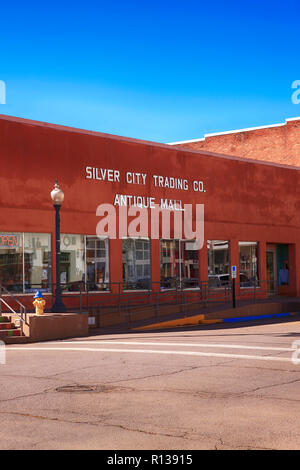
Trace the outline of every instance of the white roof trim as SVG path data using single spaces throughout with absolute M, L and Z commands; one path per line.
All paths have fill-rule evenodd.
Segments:
M 205 136 L 204 138 L 200 138 L 196 139 L 188 140 L 177 142 L 168 143 L 167 145 L 176 145 L 178 144 L 189 143 L 203 141 L 205 140 Z
M 280 124 L 276 124 L 265 126 L 260 126 L 248 128 L 246 128 L 235 130 L 221 132 L 215 133 L 205 134 L 204 137 L 211 137 L 221 135 L 233 134 L 237 133 L 246 132 L 263 129 L 268 128 L 280 127 L 285 125 L 285 123 L 278 123 Z
M 234 130 L 215 133 L 204 134 L 204 138 L 195 139 L 169 143 L 168 145 L 175 145 L 187 143 L 191 143 L 195 142 L 204 141 L 207 137 L 211 137 L 223 135 L 234 134 L 244 132 L 249 132 L 257 130 L 271 128 L 280 127 L 284 126 L 288 122 L 293 121 L 300 120 L 300 117 L 294 117 L 296 118 L 292 118 L 286 119 L 284 123 L 274 124 L 270 125 L 253 127 Z

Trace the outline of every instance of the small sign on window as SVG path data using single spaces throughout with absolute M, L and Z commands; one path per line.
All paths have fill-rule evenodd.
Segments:
M 20 239 L 19 235 L 11 234 L 0 234 L 0 248 L 18 248 L 20 245 Z

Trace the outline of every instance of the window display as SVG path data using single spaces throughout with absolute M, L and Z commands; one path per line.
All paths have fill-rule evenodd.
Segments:
M 23 292 L 23 233 L 1 233 L 0 238 L 0 282 L 7 290 L 15 292 Z
M 69 234 L 61 234 L 61 278 L 62 288 L 69 291 L 78 291 L 86 287 L 93 291 L 109 289 L 109 242 L 108 238 L 100 238 L 96 236 L 92 236 Z
M 123 268 L 123 281 L 124 283 L 123 288 L 126 290 L 147 289 L 151 289 L 150 250 L 150 240 L 148 239 L 136 238 L 138 239 L 130 238 L 122 239 Z
M 24 236 L 24 272 L 25 292 L 31 292 L 41 288 L 48 290 L 50 288 L 51 280 L 51 238 L 49 234 L 25 233 Z
M 51 282 L 51 235 L 42 233 L 0 233 L 0 282 L 8 291 L 23 293 L 34 292 L 38 289 L 49 290 Z
M 75 291 L 80 290 L 80 283 L 85 281 L 85 238 L 83 235 L 65 234 L 61 234 L 61 257 L 60 261 L 61 267 L 61 279 L 62 289 L 66 289 L 70 291 Z
M 86 236 L 86 278 L 88 285 L 89 290 L 104 290 L 109 289 L 109 268 L 108 245 L 108 238 L 104 239 L 101 239 L 95 236 Z
M 221 240 L 207 240 L 208 266 L 208 282 L 210 287 L 221 287 L 228 284 L 230 280 L 229 250 L 229 241 Z
M 174 288 L 176 287 L 187 288 L 199 287 L 199 251 L 198 242 L 194 240 L 191 241 L 187 240 L 176 240 L 161 240 L 160 270 L 161 274 L 161 288 Z
M 180 255 L 181 277 L 182 288 L 191 288 L 199 286 L 199 250 L 197 241 L 189 241 L 182 240 L 180 243 Z
M 242 240 L 239 244 L 240 273 L 240 287 L 249 287 L 254 285 L 258 285 L 259 281 L 258 270 L 258 242 L 244 242 Z

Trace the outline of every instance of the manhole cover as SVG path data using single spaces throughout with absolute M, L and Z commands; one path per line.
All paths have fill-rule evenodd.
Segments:
M 66 385 L 68 386 L 63 386 L 56 388 L 56 391 L 59 392 L 78 393 L 87 392 L 98 392 L 96 393 L 108 391 L 109 388 L 105 386 L 101 385 Z

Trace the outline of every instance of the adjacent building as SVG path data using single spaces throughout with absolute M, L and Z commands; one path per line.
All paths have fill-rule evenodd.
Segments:
M 177 142 L 169 144 L 200 151 L 203 150 L 251 159 L 291 165 L 300 166 L 300 118 L 291 118 L 282 123 L 265 126 L 257 127 L 210 134 L 207 134 L 202 138 L 185 141 Z

